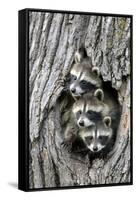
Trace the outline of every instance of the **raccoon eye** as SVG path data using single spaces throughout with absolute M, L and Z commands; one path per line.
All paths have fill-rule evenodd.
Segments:
M 103 138 L 103 136 L 99 136 L 99 140 L 102 140 Z
M 90 135 L 89 140 L 92 140 L 93 138 L 93 136 L 91 136 Z
M 105 142 L 108 140 L 108 136 L 99 136 L 99 140 Z
M 79 109 L 78 114 L 82 115 L 80 114 L 82 113 L 81 110 L 80 111 Z
M 88 109 L 87 114 L 91 115 L 93 112 L 94 111 L 89 110 Z
M 85 140 L 89 145 L 92 140 L 93 140 L 93 136 L 87 136 L 89 137 L 85 137 Z
M 79 82 L 81 83 L 79 84 L 85 85 L 88 83 L 84 80 L 83 80 Z

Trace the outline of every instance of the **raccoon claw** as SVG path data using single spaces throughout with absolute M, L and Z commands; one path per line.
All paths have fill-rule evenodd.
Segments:
M 72 146 L 72 144 L 71 143 L 67 141 L 63 141 L 61 144 L 61 146 L 69 152 L 71 152 Z

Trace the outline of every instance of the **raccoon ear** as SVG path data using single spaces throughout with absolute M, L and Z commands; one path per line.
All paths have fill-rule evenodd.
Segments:
M 111 117 L 110 116 L 106 116 L 106 118 L 105 116 L 103 120 L 104 122 L 107 127 L 111 127 Z
M 97 89 L 94 93 L 94 95 L 98 100 L 103 101 L 104 99 L 104 93 L 102 89 Z
M 98 67 L 92 67 L 92 72 L 95 76 L 99 77 L 100 73 L 100 71 Z
M 77 51 L 75 54 L 75 63 L 80 63 L 82 58 L 81 59 L 81 54 Z

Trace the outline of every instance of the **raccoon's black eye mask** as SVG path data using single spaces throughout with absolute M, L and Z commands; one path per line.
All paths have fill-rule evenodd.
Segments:
M 99 138 L 98 138 L 100 143 L 103 145 L 107 145 L 106 144 L 108 141 L 109 137 L 107 136 L 99 136 Z
M 84 90 L 89 90 L 89 91 L 96 88 L 94 85 L 89 82 L 85 80 L 81 80 L 79 84 L 80 84 L 80 87 Z
M 89 110 L 88 112 L 87 110 L 87 115 L 88 119 L 89 119 L 95 122 L 101 121 L 102 119 L 101 113 L 96 112 L 91 110 Z
M 86 139 L 85 140 L 88 145 L 90 145 L 91 141 L 92 143 L 93 137 L 94 136 L 89 136 L 84 138 Z

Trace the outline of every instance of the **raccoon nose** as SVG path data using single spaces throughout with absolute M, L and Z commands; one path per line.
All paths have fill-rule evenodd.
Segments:
M 73 93 L 77 92 L 76 91 L 75 88 L 72 88 L 71 91 Z
M 80 126 L 84 126 L 84 122 L 82 121 L 80 121 L 79 124 Z
M 93 147 L 93 151 L 95 152 L 99 150 L 98 149 L 97 147 Z

